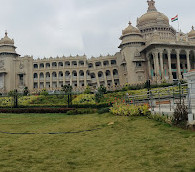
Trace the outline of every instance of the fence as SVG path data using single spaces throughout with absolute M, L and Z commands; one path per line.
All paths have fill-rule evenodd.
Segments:
M 148 104 L 151 108 L 152 111 L 156 110 L 161 111 L 162 109 L 166 111 L 173 111 L 178 103 L 180 104 L 184 103 L 188 108 L 188 112 L 192 112 L 192 109 L 195 109 L 195 105 L 191 103 L 191 98 L 189 89 L 187 84 L 179 84 L 178 86 L 174 86 L 149 90 L 140 94 L 135 95 L 131 96 L 127 95 L 126 96 L 125 98 L 127 103 L 136 105 L 139 104 Z

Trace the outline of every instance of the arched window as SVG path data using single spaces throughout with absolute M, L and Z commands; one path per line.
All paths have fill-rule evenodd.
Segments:
M 101 62 L 97 62 L 95 63 L 96 67 L 97 67 L 101 66 Z
M 79 75 L 80 77 L 84 77 L 84 71 L 82 69 L 80 72 L 79 70 Z
M 44 63 L 41 63 L 40 66 L 40 68 L 44 68 Z
M 35 72 L 33 76 L 35 80 L 36 79 L 38 78 L 38 74 L 36 73 Z
M 106 72 L 106 76 L 110 76 L 111 74 L 111 73 L 108 69 Z
M 116 76 L 118 75 L 118 70 L 116 69 L 113 70 L 113 75 Z
M 46 63 L 46 68 L 50 68 L 50 63 Z
M 108 66 L 109 65 L 109 61 L 104 61 L 103 64 L 104 66 Z
M 91 63 L 89 63 L 88 66 L 89 68 L 93 68 L 93 64 Z
M 72 66 L 77 66 L 77 62 L 76 61 L 72 61 Z
M 40 75 L 40 79 L 43 79 L 44 77 L 44 75 L 41 71 Z
M 72 74 L 73 77 L 77 77 L 77 72 L 75 71 L 73 71 Z
M 34 65 L 34 69 L 38 69 L 38 64 L 34 64 L 33 67 Z
M 68 61 L 66 61 L 65 64 L 66 67 L 69 67 L 70 66 L 70 62 Z
M 95 73 L 91 73 L 91 79 L 95 79 L 96 78 Z
M 50 73 L 48 71 L 46 74 L 46 78 L 50 78 Z
M 57 73 L 55 72 L 52 73 L 52 78 L 56 78 L 57 77 Z
M 111 60 L 111 65 L 116 65 L 116 63 L 117 65 L 116 60 Z
M 63 76 L 63 72 L 61 70 L 59 73 L 59 78 L 62 78 Z
M 65 72 L 65 77 L 69 77 L 70 76 L 70 72 L 68 71 Z
M 84 66 L 84 61 L 79 61 L 79 66 Z
M 98 72 L 98 76 L 99 78 L 103 77 L 103 72 L 101 71 Z
M 57 63 L 56 62 L 52 62 L 52 67 L 57 67 Z
M 63 62 L 59 62 L 58 65 L 59 67 L 63 67 Z

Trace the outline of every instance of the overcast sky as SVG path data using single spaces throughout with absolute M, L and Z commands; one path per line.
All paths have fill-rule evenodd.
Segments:
M 86 54 L 89 59 L 92 56 L 107 55 L 108 53 L 113 55 L 120 50 L 117 48 L 120 43 L 119 37 L 121 36 L 122 29 L 125 29 L 128 25 L 129 19 L 135 27 L 136 23 L 136 19 L 142 15 L 147 11 L 147 4 L 146 0 L 0 0 L 0 36 L 3 37 L 6 29 L 8 32 L 8 36 L 14 39 L 17 47 L 17 52 L 22 55 L 32 55 L 36 58 L 40 58 L 53 56 L 53 57 L 65 55 L 66 56 L 79 54 L 80 55 Z M 183 32 L 187 33 L 191 30 L 191 26 L 195 24 L 195 0 L 156 0 L 156 7 L 158 11 L 166 14 L 169 18 L 174 17 L 177 13 L 179 16 L 180 26 Z M 173 27 L 177 29 L 177 22 L 173 23 L 170 22 Z

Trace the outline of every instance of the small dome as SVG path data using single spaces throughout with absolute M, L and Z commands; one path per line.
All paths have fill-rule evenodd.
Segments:
M 192 30 L 188 33 L 188 37 L 191 38 L 195 38 L 195 33 L 194 26 L 192 26 Z
M 7 35 L 8 34 L 6 30 L 5 35 L 5 37 L 0 40 L 0 44 L 14 44 L 14 40 L 9 38 Z
M 131 23 L 132 22 L 129 22 L 129 26 L 125 29 L 122 31 L 122 35 L 133 34 L 140 34 L 139 28 L 138 30 L 137 28 L 132 26 Z

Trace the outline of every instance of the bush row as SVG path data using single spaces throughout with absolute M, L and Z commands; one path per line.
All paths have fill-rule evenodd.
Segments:
M 17 113 L 15 114 L 22 113 L 66 113 L 71 110 L 73 110 L 73 108 L 0 108 L 0 113 Z
M 86 114 L 93 114 L 97 112 L 97 110 L 95 109 L 73 109 L 75 110 L 71 110 L 66 113 L 66 115 L 73 115 Z
M 97 104 L 73 104 L 69 106 L 69 108 L 86 108 L 99 109 L 112 106 L 112 103 L 101 103 Z M 54 106 L 41 104 L 38 105 L 39 104 L 35 105 L 21 106 L 18 107 L 22 109 L 26 109 L 31 108 L 29 109 L 36 108 L 54 108 L 52 109 L 59 108 L 68 108 L 68 106 L 69 105 L 52 105 Z M 1 107 L 0 105 L 0 109 L 11 109 L 11 107 L 9 106 L 3 106 Z

